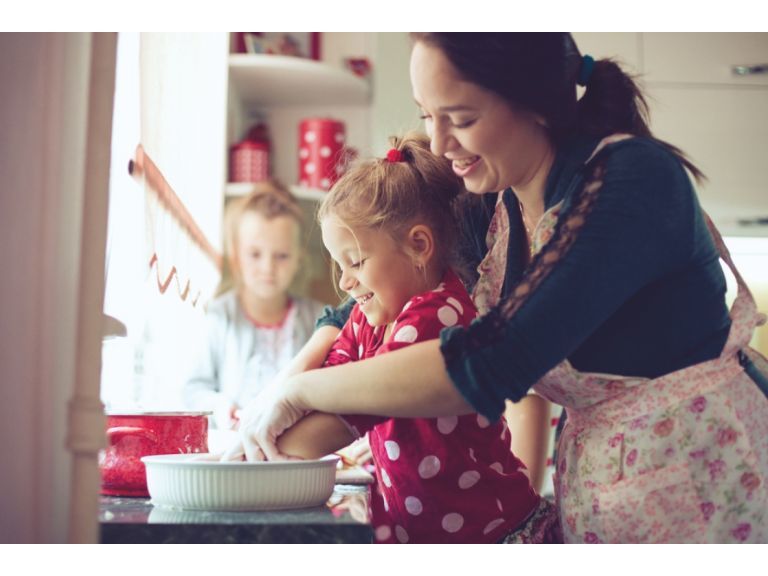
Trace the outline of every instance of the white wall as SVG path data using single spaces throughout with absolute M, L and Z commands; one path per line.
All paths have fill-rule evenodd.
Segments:
M 374 74 L 372 112 L 372 151 L 374 155 L 381 157 L 385 155 L 389 147 L 388 140 L 390 136 L 402 134 L 410 130 L 424 130 L 423 122 L 420 120 L 418 108 L 413 98 L 409 74 L 409 66 L 411 43 L 407 33 L 376 33 L 376 50 L 374 56 Z

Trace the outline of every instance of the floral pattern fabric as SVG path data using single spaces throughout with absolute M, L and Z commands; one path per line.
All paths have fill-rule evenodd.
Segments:
M 562 531 L 555 505 L 547 499 L 541 498 L 539 505 L 529 519 L 518 529 L 510 533 L 502 539 L 501 543 L 506 544 L 558 544 L 563 542 Z
M 755 327 L 765 322 L 711 220 L 706 219 L 721 256 L 737 277 L 738 295 L 730 312 L 733 325 L 720 357 L 653 379 L 578 372 L 566 360 L 550 371 L 534 386 L 538 394 L 566 407 L 568 420 L 559 443 L 555 489 L 565 542 L 583 543 L 620 542 L 768 542 L 768 400 L 739 363 L 739 353 L 746 348 Z M 761 371 L 768 371 L 768 361 L 752 349 L 749 355 Z M 555 217 L 537 227 L 537 234 L 544 238 L 557 221 Z
M 509 241 L 510 226 L 509 215 L 503 201 L 503 191 L 498 193 L 494 214 L 491 220 L 486 236 L 486 243 L 488 250 L 485 257 L 478 266 L 479 277 L 472 293 L 472 300 L 481 315 L 487 314 L 490 309 L 499 302 L 506 271 L 507 255 L 507 248 Z
M 747 346 L 755 326 L 765 322 L 711 220 L 705 219 L 722 258 L 735 274 L 739 292 L 730 312 L 732 327 L 720 357 L 653 379 L 577 372 L 566 359 L 533 386 L 537 393 L 566 408 L 568 419 L 558 447 L 554 484 L 564 540 L 572 543 L 631 542 L 768 542 L 768 400 L 738 361 L 746 354 L 763 374 L 768 374 L 768 360 Z M 509 220 L 503 205 L 499 203 L 487 236 L 488 254 L 479 268 L 481 275 L 474 295 L 483 312 L 498 302 L 504 277 Z M 563 207 L 559 203 L 544 214 L 533 233 L 533 268 L 505 304 L 505 313 L 513 314 L 556 261 L 560 247 L 551 243 Z M 562 245 L 588 214 L 590 201 L 603 184 L 604 165 L 597 163 L 585 185 L 578 209 L 571 209 L 557 239 Z M 607 145 L 630 137 L 618 134 L 602 140 L 588 161 Z

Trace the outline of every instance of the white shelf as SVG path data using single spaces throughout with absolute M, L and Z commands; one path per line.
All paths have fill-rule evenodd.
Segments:
M 314 189 L 298 186 L 290 186 L 289 188 L 292 194 L 299 199 L 321 202 L 327 194 L 325 190 Z M 249 194 L 253 187 L 253 183 L 243 182 L 231 182 L 226 184 L 225 189 L 225 194 L 226 198 L 243 196 Z
M 230 80 L 246 108 L 281 105 L 313 104 L 328 105 L 367 105 L 370 100 L 370 85 L 366 80 L 356 76 L 350 72 L 310 59 L 286 56 L 253 54 L 230 54 L 229 59 L 229 70 Z

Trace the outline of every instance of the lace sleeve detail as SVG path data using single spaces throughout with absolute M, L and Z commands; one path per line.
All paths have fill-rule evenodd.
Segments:
M 570 208 L 562 213 L 556 224 L 552 238 L 534 257 L 520 281 L 509 296 L 476 321 L 474 329 L 464 332 L 453 330 L 443 336 L 443 353 L 447 363 L 452 363 L 477 350 L 492 346 L 500 340 L 504 332 L 506 324 L 551 273 L 573 245 L 585 223 L 597 199 L 604 180 L 605 172 L 605 161 L 602 157 L 600 161 L 585 167 L 588 178 L 575 198 Z
M 534 257 L 522 278 L 509 297 L 499 305 L 500 317 L 503 322 L 512 317 L 551 272 L 568 251 L 574 243 L 587 220 L 602 187 L 605 173 L 605 164 L 602 162 L 593 168 L 591 174 L 570 210 L 558 219 L 553 237 Z

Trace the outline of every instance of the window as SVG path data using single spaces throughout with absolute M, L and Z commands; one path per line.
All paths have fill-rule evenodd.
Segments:
M 102 400 L 108 410 L 183 410 L 180 395 L 189 354 L 203 314 L 203 305 L 215 289 L 220 273 L 180 224 L 176 213 L 165 208 L 145 181 L 138 181 L 128 174 L 128 161 L 135 157 L 138 144 L 159 169 L 206 238 L 220 252 L 222 196 L 225 170 L 223 155 L 225 133 L 227 50 L 227 34 L 133 34 L 119 34 L 112 144 L 112 157 L 104 313 L 125 324 L 127 336 L 105 339 L 102 360 Z M 189 283 L 189 296 L 181 299 Z M 168 285 L 163 294 L 157 286 Z

